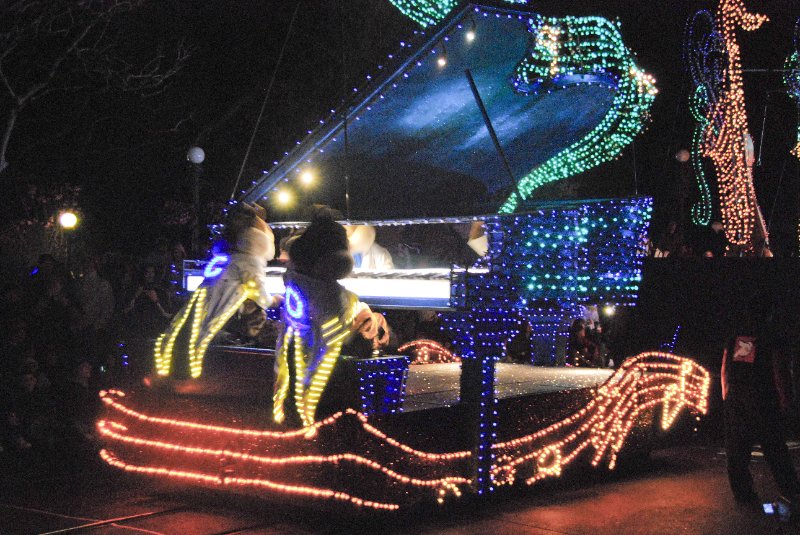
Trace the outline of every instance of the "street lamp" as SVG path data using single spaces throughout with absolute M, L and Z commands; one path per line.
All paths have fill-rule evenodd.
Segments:
M 71 230 L 76 227 L 78 222 L 78 218 L 76 214 L 69 210 L 67 210 L 62 212 L 59 216 L 58 220 L 61 227 L 65 230 Z
M 202 164 L 205 158 L 205 154 L 203 149 L 197 146 L 193 146 L 188 149 L 186 157 L 187 157 L 187 160 L 196 165 Z
M 199 236 L 200 214 L 200 176 L 202 173 L 202 164 L 205 159 L 205 153 L 203 149 L 196 146 L 191 146 L 186 153 L 186 158 L 192 165 L 194 172 L 193 195 L 194 218 L 192 227 L 191 244 L 191 248 L 192 254 L 196 257 L 199 253 Z
M 71 272 L 71 243 L 72 231 L 77 225 L 79 221 L 78 217 L 75 212 L 68 210 L 64 210 L 59 215 L 58 222 L 65 234 L 65 253 L 67 270 Z

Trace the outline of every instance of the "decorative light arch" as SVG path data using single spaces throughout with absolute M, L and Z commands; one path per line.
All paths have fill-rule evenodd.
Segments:
M 575 83 L 583 76 L 590 77 L 600 76 L 617 90 L 610 110 L 598 126 L 583 138 L 560 152 L 519 180 L 519 192 L 524 198 L 544 184 L 578 174 L 617 157 L 642 129 L 657 91 L 652 77 L 635 64 L 633 54 L 624 44 L 617 24 L 600 17 L 579 17 L 547 18 L 532 14 L 529 28 L 534 37 L 532 49 L 516 69 L 514 83 L 516 90 L 533 85 L 569 80 Z M 440 23 L 459 4 L 459 0 L 390 0 L 402 13 L 424 27 Z M 499 213 L 512 213 L 520 201 L 515 192 L 501 206 Z M 504 0 L 513 4 L 527 4 L 527 0 Z

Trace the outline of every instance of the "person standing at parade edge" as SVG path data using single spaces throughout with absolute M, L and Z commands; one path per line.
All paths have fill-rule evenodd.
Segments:
M 725 441 L 729 482 L 735 499 L 741 505 L 760 506 L 760 501 L 753 487 L 753 480 L 748 467 L 754 443 L 759 443 L 781 495 L 796 507 L 800 490 L 797 475 L 784 438 L 782 416 L 791 404 L 791 391 L 789 387 L 789 374 L 784 347 L 779 336 L 773 303 L 761 294 L 751 299 L 746 313 L 740 318 L 724 349 L 721 375 L 724 410 Z

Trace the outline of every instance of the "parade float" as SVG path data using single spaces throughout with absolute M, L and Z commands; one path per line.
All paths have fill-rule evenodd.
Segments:
M 306 388 L 298 383 L 296 398 L 305 415 L 301 427 L 284 426 L 272 402 L 277 360 L 284 363 L 288 355 L 269 348 L 237 347 L 212 343 L 230 315 L 254 290 L 244 284 L 226 310 L 210 316 L 205 300 L 226 259 L 188 262 L 182 274 L 190 302 L 172 321 L 188 326 L 188 336 L 166 333 L 158 341 L 147 381 L 101 392 L 104 410 L 96 426 L 103 441 L 102 460 L 124 472 L 302 504 L 355 506 L 367 509 L 394 510 L 427 501 L 445 502 L 467 494 L 485 495 L 510 485 L 534 485 L 580 466 L 613 469 L 631 452 L 646 451 L 655 432 L 669 429 L 683 413 L 704 414 L 708 407 L 710 373 L 689 359 L 665 352 L 642 353 L 625 360 L 615 370 L 563 366 L 566 331 L 585 306 L 634 306 L 641 278 L 642 246 L 652 211 L 649 197 L 535 202 L 531 193 L 545 184 L 575 175 L 617 157 L 644 126 L 655 92 L 654 81 L 636 64 L 615 23 L 599 17 L 544 17 L 517 3 L 401 2 L 392 2 L 424 27 L 357 93 L 360 97 L 329 117 L 238 196 L 240 203 L 271 203 L 312 168 L 329 198 L 346 198 L 347 224 L 375 227 L 384 244 L 422 243 L 396 259 L 393 269 L 357 269 L 340 282 L 376 311 L 435 317 L 435 341 L 412 329 L 396 354 L 375 354 L 365 359 L 327 350 Z M 288 332 L 308 319 L 306 299 L 284 284 L 284 267 L 267 268 L 261 281 L 270 294 L 285 296 L 280 317 Z M 436 214 L 429 198 L 456 183 L 462 192 L 482 191 L 480 202 L 459 205 L 460 215 Z M 474 258 L 447 243 L 478 225 L 486 245 Z M 348 408 L 316 418 L 318 400 L 334 381 Z M 506 360 L 510 342 L 524 332 L 531 356 L 527 363 Z M 341 316 L 326 323 L 332 349 L 349 320 Z M 277 237 L 297 232 L 306 222 L 270 223 Z M 419 251 L 432 234 L 433 251 Z

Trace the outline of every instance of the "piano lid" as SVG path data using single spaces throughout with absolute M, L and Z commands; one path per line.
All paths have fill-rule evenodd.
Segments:
M 619 55 L 616 74 L 634 65 L 631 54 L 622 44 L 616 26 L 603 19 L 545 19 L 530 11 L 471 5 L 404 45 L 393 66 L 381 69 L 368 87 L 353 94 L 361 97 L 349 106 L 346 136 L 341 114 L 331 116 L 239 198 L 248 202 L 260 201 L 270 205 L 279 188 L 302 189 L 298 179 L 308 169 L 317 177 L 318 185 L 301 191 L 305 201 L 327 204 L 343 210 L 345 172 L 350 178 L 351 218 L 364 219 L 482 214 L 497 212 L 514 187 L 499 158 L 465 76 L 465 68 L 472 73 L 514 175 L 521 180 L 543 164 L 551 164 L 565 149 L 590 138 L 615 114 L 620 82 L 596 65 L 576 65 L 574 58 L 586 53 L 581 44 L 562 49 L 552 62 L 576 72 L 564 72 L 545 79 L 537 78 L 531 62 L 542 60 L 536 43 L 552 22 L 563 20 L 564 42 L 588 41 L 593 33 L 610 33 L 617 48 L 602 49 L 603 55 Z M 275 210 L 272 220 L 298 218 L 297 212 Z M 602 144 L 602 135 L 592 145 Z M 466 38 L 474 30 L 474 41 Z

